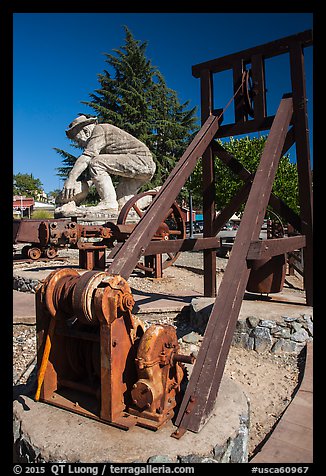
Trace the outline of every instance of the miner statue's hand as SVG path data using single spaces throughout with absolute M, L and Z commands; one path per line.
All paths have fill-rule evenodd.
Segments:
M 63 187 L 62 194 L 64 199 L 72 200 L 73 196 L 78 192 L 78 186 L 75 180 L 68 178 L 65 182 Z

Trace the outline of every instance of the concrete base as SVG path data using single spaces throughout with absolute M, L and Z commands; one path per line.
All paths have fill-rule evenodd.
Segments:
M 119 463 L 146 462 L 166 463 L 227 462 L 248 462 L 247 446 L 249 421 L 249 403 L 246 396 L 236 383 L 224 376 L 222 380 L 215 408 L 209 421 L 199 433 L 186 432 L 180 440 L 172 438 L 171 434 L 176 428 L 171 421 L 156 432 L 139 427 L 125 431 L 44 403 L 37 402 L 25 395 L 19 395 L 14 402 L 13 410 L 14 418 L 14 444 L 17 454 L 18 462 L 65 462 L 69 463 L 78 462 L 86 463 L 105 462 Z

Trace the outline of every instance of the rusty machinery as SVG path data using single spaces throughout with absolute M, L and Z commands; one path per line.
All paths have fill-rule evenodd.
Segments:
M 141 320 L 132 315 L 134 300 L 127 282 L 118 275 L 112 276 L 106 272 L 96 271 L 88 271 L 81 276 L 76 270 L 65 268 L 50 274 L 36 292 L 38 364 L 38 382 L 35 399 L 40 400 L 125 429 L 138 425 L 155 430 L 172 418 L 185 374 L 182 362 L 192 363 L 195 358 L 178 353 L 178 342 L 175 328 L 170 325 L 151 325 L 146 331 Z
M 139 220 L 144 214 L 146 210 L 141 209 L 137 202 L 145 197 L 151 200 L 155 197 L 156 192 L 144 192 L 131 198 L 121 210 L 117 219 L 117 223 L 109 222 L 99 225 L 79 224 L 76 218 L 64 218 L 41 220 L 31 219 L 13 220 L 13 243 L 30 243 L 22 248 L 22 258 L 37 260 L 42 258 L 53 259 L 57 257 L 59 249 L 70 247 L 79 249 L 79 265 L 85 269 L 105 269 L 105 249 L 112 249 L 110 257 L 113 257 L 119 247 L 119 243 L 123 243 L 130 235 Z M 158 227 L 152 239 L 154 241 L 166 241 L 176 239 L 185 239 L 186 233 L 185 222 L 180 208 L 175 201 L 171 206 L 165 218 Z M 146 275 L 158 277 L 162 276 L 162 271 L 175 262 L 180 253 L 172 250 L 166 253 L 147 255 L 139 260 L 136 267 L 145 272 Z M 90 241 L 94 238 L 101 241 Z
M 72 219 L 49 219 L 45 220 L 29 219 L 13 220 L 13 239 L 14 243 L 29 243 L 29 245 L 24 246 L 22 250 L 22 256 L 33 260 L 37 260 L 43 256 L 47 258 L 52 259 L 56 257 L 58 253 L 58 249 L 68 246 L 73 246 L 77 247 L 78 242 L 83 238 L 93 237 L 107 239 L 112 236 L 111 230 L 107 225 L 99 226 L 81 225 Z
M 201 80 L 202 126 L 157 194 L 146 213 L 121 245 L 113 250 L 113 259 L 106 272 L 89 271 L 80 278 L 74 270 L 62 270 L 49 276 L 37 293 L 38 363 L 38 385 L 36 397 L 80 412 L 82 392 L 95 397 L 95 408 L 85 404 L 82 413 L 123 426 L 120 422 L 136 419 L 141 424 L 143 418 L 154 427 L 171 417 L 172 408 L 177 411 L 174 423 L 177 428 L 172 435 L 178 439 L 188 430 L 198 432 L 212 415 L 242 301 L 251 272 L 259 260 L 267 260 L 296 249 L 303 249 L 304 265 L 304 280 L 307 304 L 312 306 L 312 194 L 303 54 L 304 48 L 312 45 L 312 30 L 193 66 L 193 75 Z M 180 405 L 176 406 L 182 375 L 181 361 L 190 361 L 191 357 L 179 356 L 174 331 L 164 325 L 145 330 L 131 314 L 132 298 L 126 282 L 142 255 L 204 249 L 204 296 L 216 296 L 216 249 L 220 245 L 215 235 L 245 201 L 245 208 L 235 240 L 191 375 L 181 399 Z M 203 197 L 204 237 L 199 239 L 152 240 L 156 231 L 167 216 L 171 206 L 201 157 L 203 164 Z M 294 212 L 271 191 L 279 160 L 294 143 L 296 145 L 298 166 L 300 215 Z M 265 77 L 265 59 L 286 53 L 289 57 L 292 92 L 283 96 L 275 115 L 267 116 Z M 256 173 L 251 173 L 215 139 L 259 131 L 270 129 Z M 217 216 L 215 209 L 213 162 L 217 157 L 244 182 L 226 207 Z M 233 74 L 234 123 L 222 125 L 223 111 L 214 109 L 213 98 L 213 74 L 230 69 Z M 297 232 L 291 236 L 259 240 L 259 235 L 268 204 Z M 78 391 L 77 398 L 65 401 L 67 393 Z M 119 409 L 114 414 L 115 402 Z

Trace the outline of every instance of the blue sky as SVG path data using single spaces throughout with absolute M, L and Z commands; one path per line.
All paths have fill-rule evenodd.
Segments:
M 124 45 L 125 41 L 124 24 L 130 29 L 135 39 L 148 42 L 146 56 L 162 73 L 168 86 L 176 91 L 181 102 L 190 101 L 189 107 L 198 106 L 197 116 L 200 117 L 200 82 L 190 74 L 192 65 L 309 29 L 313 27 L 313 15 L 309 13 L 14 13 L 13 61 L 13 116 L 14 146 L 13 173 L 32 173 L 34 177 L 40 179 L 46 192 L 62 187 L 63 183 L 56 174 L 56 168 L 62 165 L 62 158 L 52 149 L 56 146 L 76 155 L 77 149 L 71 147 L 64 133 L 68 125 L 79 113 L 95 113 L 91 109 L 82 104 L 99 85 L 97 75 L 108 68 L 104 54 Z M 266 67 L 269 113 L 275 113 L 282 94 L 290 91 L 290 80 L 285 55 L 268 60 Z M 232 95 L 228 74 L 222 74 L 220 80 L 216 74 L 216 108 L 224 108 Z M 309 123 L 312 143 L 312 48 L 305 48 L 305 57 Z M 227 112 L 224 121 L 229 122 Z M 291 157 L 295 152 L 291 149 Z

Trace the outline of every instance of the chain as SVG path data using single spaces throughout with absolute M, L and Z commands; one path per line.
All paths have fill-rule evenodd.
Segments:
M 228 108 L 235 98 L 237 94 L 238 94 L 244 83 L 246 81 L 247 71 L 245 70 L 244 72 L 243 70 L 241 83 L 240 85 L 234 94 L 223 109 L 221 113 L 218 117 L 218 121 L 221 118 L 224 113 Z

